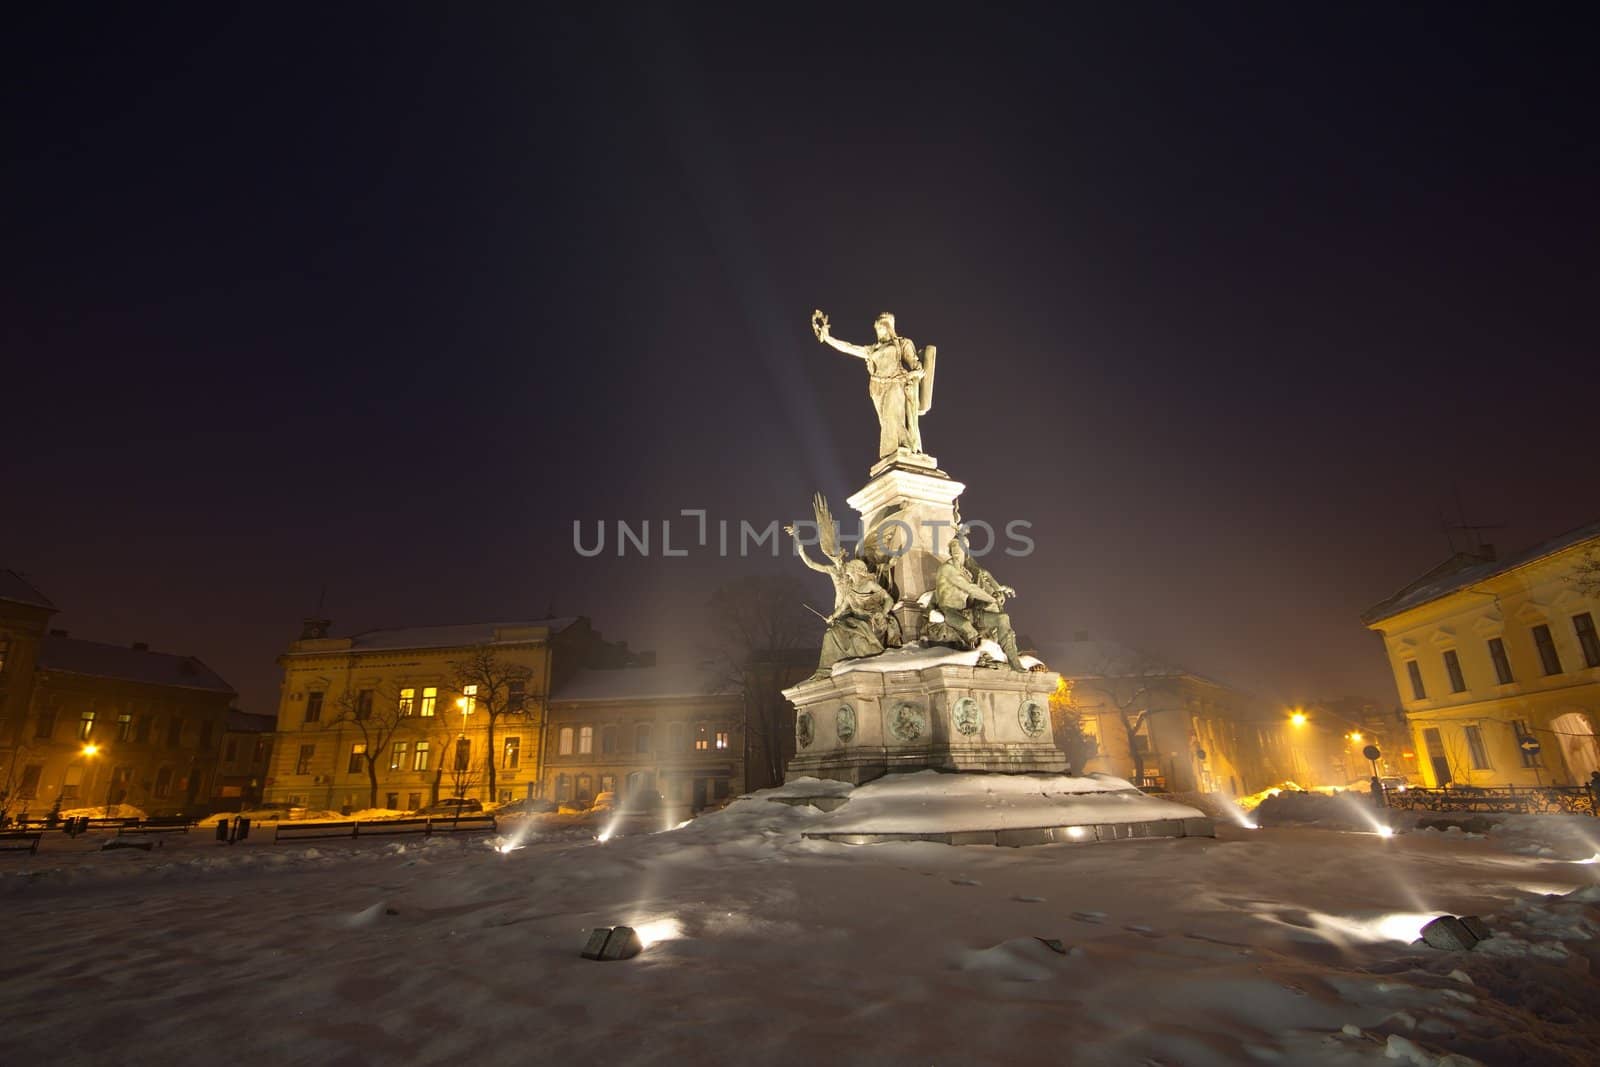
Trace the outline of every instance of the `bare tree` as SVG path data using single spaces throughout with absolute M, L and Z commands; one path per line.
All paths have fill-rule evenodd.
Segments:
M 21 779 L 18 766 L 18 759 L 30 753 L 27 746 L 19 742 L 12 746 L 4 768 L 4 777 L 0 781 L 0 826 L 8 825 L 11 807 L 14 800 L 19 799 L 15 795 L 20 785 Z
M 1591 551 L 1577 563 L 1575 571 L 1569 580 L 1585 595 L 1600 598 L 1600 552 Z
M 787 746 L 793 742 L 794 712 L 780 692 L 802 656 L 808 673 L 815 660 L 814 652 L 819 646 L 821 622 L 805 610 L 803 588 L 790 576 L 748 575 L 722 585 L 713 592 L 706 606 L 706 631 L 710 639 L 708 683 L 713 691 L 741 693 L 746 713 L 746 735 L 752 747 L 759 746 L 759 761 L 766 782 L 782 782 Z
M 533 673 L 530 667 L 502 660 L 489 648 L 479 648 L 465 658 L 450 662 L 454 677 L 450 688 L 458 694 L 458 700 L 467 700 L 471 715 L 482 715 L 487 726 L 485 761 L 488 801 L 497 801 L 495 734 L 501 719 L 524 716 L 528 713 L 528 690 Z
M 1114 713 L 1125 735 L 1136 780 L 1146 776 L 1145 755 L 1139 744 L 1140 731 L 1145 728 L 1151 712 L 1160 709 L 1151 707 L 1154 698 L 1167 692 L 1178 670 L 1139 652 L 1127 650 L 1125 654 L 1105 654 L 1085 672 L 1074 674 L 1069 704 L 1080 715 Z
M 377 808 L 379 787 L 378 774 L 384 755 L 389 750 L 396 735 L 407 723 L 409 707 L 402 704 L 397 690 L 386 687 L 381 689 L 345 690 L 336 700 L 336 714 L 325 722 L 324 729 L 338 729 L 351 725 L 362 738 L 362 757 L 369 782 L 369 807 Z

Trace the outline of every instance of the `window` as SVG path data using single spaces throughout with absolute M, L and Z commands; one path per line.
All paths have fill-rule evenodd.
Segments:
M 237 761 L 238 753 L 238 739 L 235 737 L 228 737 L 225 741 L 223 758 L 224 762 L 232 764 Z
M 415 688 L 403 688 L 399 690 L 398 713 L 401 717 L 407 717 L 413 714 L 415 705 Z
M 131 740 L 133 735 L 133 723 L 131 714 L 123 713 L 118 715 L 115 736 L 116 740 L 125 742 Z
M 1526 768 L 1535 768 L 1542 767 L 1540 753 L 1536 752 L 1531 753 L 1521 748 L 1523 741 L 1534 737 L 1533 733 L 1525 721 L 1517 720 L 1513 724 L 1521 758 L 1522 766 Z
M 509 713 L 520 713 L 525 710 L 526 700 L 526 681 L 519 679 L 513 679 L 508 684 L 508 692 L 506 708 Z
M 579 733 L 579 739 L 578 752 L 581 754 L 593 754 L 594 727 L 590 725 L 585 725 L 580 728 Z
M 566 774 L 559 774 L 556 780 L 556 794 L 555 799 L 558 803 L 568 801 L 572 799 L 572 784 L 570 776 Z
M 173 782 L 173 769 L 169 767 L 163 767 L 158 770 L 154 781 L 153 794 L 160 799 L 170 796 Z
M 1514 679 L 1502 639 L 1498 637 L 1489 639 L 1488 648 L 1493 663 L 1498 684 L 1504 685 L 1513 683 Z
M 354 774 L 359 773 L 363 770 L 366 762 L 365 755 L 367 748 L 366 743 L 352 743 L 348 767 L 348 773 Z
M 166 743 L 169 748 L 181 747 L 184 724 L 184 719 L 180 716 L 174 716 L 169 723 Z
M 576 780 L 576 787 L 577 799 L 587 804 L 593 799 L 593 781 L 591 776 L 587 774 L 579 774 Z
M 1081 715 L 1077 720 L 1079 734 L 1083 739 L 1089 754 L 1100 754 L 1100 725 L 1098 717 L 1094 715 Z
M 252 761 L 257 764 L 264 764 L 267 762 L 271 745 L 270 739 L 262 738 L 256 741 L 253 754 Z
M 600 777 L 600 791 L 605 792 L 609 791 L 614 792 L 616 788 L 616 779 L 615 775 L 607 774 Z
M 463 737 L 458 739 L 455 750 L 455 771 L 462 772 L 469 770 L 471 762 L 471 739 Z
M 323 691 L 312 691 L 307 694 L 304 722 L 320 722 L 324 696 Z
M 608 725 L 602 728 L 601 743 L 601 755 L 612 756 L 616 754 L 619 746 L 619 728 L 614 725 Z
M 1532 631 L 1545 675 L 1550 676 L 1562 673 L 1562 668 L 1557 650 L 1554 644 L 1552 635 L 1547 625 L 1541 624 L 1533 627 Z
M 56 711 L 52 708 L 45 708 L 40 711 L 37 719 L 35 737 L 39 739 L 49 739 L 53 737 L 56 721 Z
M 91 735 L 96 713 L 92 710 L 86 710 L 81 713 L 80 722 L 77 735 L 79 740 L 88 741 Z
M 710 734 L 707 724 L 700 723 L 695 726 L 694 745 L 694 751 L 708 751 L 710 747 Z
M 1585 612 L 1572 617 L 1575 631 L 1587 667 L 1600 667 L 1600 640 L 1597 636 L 1595 624 L 1591 613 Z
M 678 753 L 687 751 L 688 744 L 686 724 L 682 722 L 671 722 L 669 726 L 669 747 L 671 752 Z
M 315 751 L 315 744 L 302 744 L 299 748 L 299 752 L 295 773 L 301 775 L 309 774 L 311 764 Z
M 1465 737 L 1468 747 L 1471 765 L 1474 770 L 1490 770 L 1490 765 L 1480 726 L 1470 725 L 1464 728 Z
M 355 717 L 358 722 L 370 719 L 373 711 L 374 693 L 373 689 L 362 689 L 357 692 L 355 711 Z
M 425 771 L 430 768 L 431 758 L 431 744 L 427 741 L 419 741 L 416 745 L 413 769 L 417 771 Z
M 60 795 L 63 800 L 77 798 L 81 787 L 84 769 L 81 763 L 69 764 L 65 772 L 63 784 Z
M 391 810 L 399 810 L 399 793 L 386 793 L 386 809 Z
M 113 771 L 107 794 L 108 804 L 120 804 L 127 798 L 128 785 L 133 775 L 133 767 L 128 765 L 119 765 Z
M 574 731 L 572 727 L 562 727 L 559 732 L 558 749 L 558 755 L 571 755 L 574 750 Z
M 1444 651 L 1443 657 L 1450 683 L 1452 693 L 1460 693 L 1466 691 L 1466 686 L 1457 653 L 1454 649 Z
M 406 741 L 395 741 L 391 746 L 391 756 L 388 769 L 402 771 L 406 769 L 407 761 L 410 754 L 410 743 Z
M 39 783 L 42 775 L 43 764 L 29 764 L 24 767 L 18 788 L 17 795 L 19 799 L 32 799 L 36 797 Z
M 479 687 L 473 683 L 462 687 L 462 700 L 465 702 L 461 705 L 464 715 L 469 715 L 475 712 L 476 708 L 476 695 Z
M 715 748 L 719 750 L 727 750 L 730 746 L 731 735 L 730 731 L 724 728 L 716 731 L 714 737 Z
M 1407 670 L 1413 693 L 1414 700 L 1426 700 L 1426 693 L 1419 665 L 1416 660 L 1406 662 Z
M 212 746 L 214 731 L 214 723 L 211 721 L 205 721 L 202 725 L 199 742 L 200 751 L 210 751 Z
M 421 792 L 411 792 L 407 794 L 408 800 L 408 810 L 415 811 L 421 807 Z
M 420 717 L 432 717 L 436 714 L 437 692 L 437 687 L 423 687 L 419 713 Z
M 506 738 L 504 743 L 502 765 L 503 769 L 514 770 L 520 766 L 520 750 L 521 738 L 516 736 Z
M 635 735 L 635 751 L 640 754 L 648 754 L 651 750 L 651 740 L 652 726 L 648 723 L 641 723 L 636 726 Z

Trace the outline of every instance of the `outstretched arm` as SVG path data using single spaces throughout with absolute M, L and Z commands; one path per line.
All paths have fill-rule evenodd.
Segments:
M 823 320 L 817 328 L 817 336 L 820 341 L 841 352 L 862 359 L 868 358 L 869 353 L 867 348 L 837 339 L 832 336 L 827 323 Z
M 835 572 L 832 567 L 819 564 L 811 559 L 804 546 L 795 536 L 795 531 L 792 525 L 784 526 L 784 531 L 795 539 L 795 553 L 810 569 L 831 575 Z

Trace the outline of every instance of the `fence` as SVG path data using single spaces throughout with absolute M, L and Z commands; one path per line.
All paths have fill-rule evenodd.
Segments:
M 1600 815 L 1596 792 L 1591 786 L 1567 786 L 1517 787 L 1509 785 L 1501 788 L 1462 787 L 1439 789 L 1413 788 L 1387 791 L 1385 801 L 1388 807 L 1402 810 L 1446 812 L 1538 814 L 1543 813 Z
M 350 838 L 412 834 L 428 836 L 438 833 L 481 832 L 497 833 L 497 822 L 494 814 L 478 815 L 429 817 L 361 822 L 351 821 L 323 822 L 275 822 L 274 842 L 328 838 Z

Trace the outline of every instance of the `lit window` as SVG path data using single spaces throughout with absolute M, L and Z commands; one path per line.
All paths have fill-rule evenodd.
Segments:
M 1587 667 L 1600 667 L 1600 637 L 1597 637 L 1595 624 L 1591 613 L 1586 612 L 1573 616 L 1574 629 Z
M 648 754 L 651 750 L 651 740 L 652 726 L 647 722 L 636 725 L 635 749 L 638 754 Z
M 615 775 L 607 774 L 600 777 L 600 792 L 615 792 L 616 786 L 616 779 Z
M 395 741 L 391 748 L 391 758 L 389 764 L 389 770 L 405 770 L 410 751 L 410 743 L 406 741 Z
M 311 763 L 315 753 L 315 744 L 304 744 L 299 747 L 299 753 L 296 765 L 296 774 L 302 775 L 309 774 Z
M 1488 648 L 1495 671 L 1498 684 L 1504 685 L 1512 683 L 1514 679 L 1502 638 L 1496 637 L 1488 640 Z
M 506 737 L 504 744 L 502 765 L 504 769 L 513 770 L 518 769 L 520 762 L 520 736 Z
M 425 771 L 430 768 L 431 756 L 431 746 L 429 741 L 419 741 L 416 745 L 413 769 L 417 771 Z
M 1476 770 L 1490 770 L 1490 764 L 1480 727 L 1476 725 L 1469 725 L 1464 728 L 1465 737 L 1467 742 L 1472 768 Z
M 89 740 L 92 731 L 96 713 L 92 710 L 85 710 L 80 717 L 80 724 L 77 737 L 81 740 Z
M 695 751 L 708 751 L 710 747 L 710 734 L 708 726 L 704 723 L 696 724 L 695 731 L 694 746 Z
M 1443 658 L 1453 693 L 1460 693 L 1467 689 L 1457 653 L 1454 649 L 1443 652 Z
M 1406 662 L 1407 671 L 1415 700 L 1426 700 L 1426 693 L 1419 665 L 1416 660 Z
M 558 751 L 558 755 L 570 755 L 573 753 L 574 741 L 574 731 L 572 727 L 562 727 L 559 732 Z
M 1540 624 L 1533 627 L 1533 634 L 1545 675 L 1550 676 L 1562 673 L 1562 665 L 1550 631 L 1547 625 Z
M 130 713 L 122 713 L 117 717 L 116 740 L 121 741 L 131 741 L 133 734 L 133 721 Z
M 1100 733 L 1100 726 L 1098 717 L 1093 715 L 1082 715 L 1077 720 L 1078 731 L 1089 753 L 1097 755 L 1100 751 L 1101 738 Z
M 365 764 L 365 754 L 368 746 L 364 743 L 353 743 L 348 764 L 348 772 L 353 774 L 363 772 Z
M 593 726 L 585 725 L 580 728 L 579 733 L 579 741 L 578 750 L 579 754 L 592 754 L 593 750 L 594 730 Z
M 730 746 L 730 732 L 727 730 L 718 730 L 715 734 L 715 747 L 719 750 L 727 750 Z
M 406 717 L 414 714 L 415 700 L 415 688 L 403 688 L 399 691 L 398 712 L 401 717 Z
M 436 714 L 437 694 L 437 687 L 423 687 L 419 717 L 432 717 Z
M 462 707 L 464 714 L 469 715 L 476 711 L 476 695 L 478 690 L 478 686 L 474 684 L 470 684 L 463 687 L 462 691 L 464 703 Z

